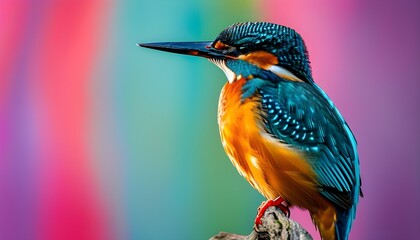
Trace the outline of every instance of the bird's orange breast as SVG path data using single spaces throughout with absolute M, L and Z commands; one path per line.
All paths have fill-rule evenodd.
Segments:
M 322 197 L 317 188 L 317 184 L 316 175 L 302 153 L 295 149 L 282 143 L 265 132 L 263 127 L 260 98 L 256 96 L 241 100 L 242 86 L 247 80 L 242 78 L 232 83 L 227 83 L 222 90 L 219 101 L 218 118 L 219 127 L 222 143 L 225 150 L 230 159 L 241 175 L 245 177 L 247 181 L 263 195 L 270 200 L 280 196 L 284 198 L 290 203 L 309 210 L 316 220 L 321 223 L 320 227 L 331 233 L 334 228 L 334 222 L 325 219 L 335 219 L 335 211 L 331 204 Z

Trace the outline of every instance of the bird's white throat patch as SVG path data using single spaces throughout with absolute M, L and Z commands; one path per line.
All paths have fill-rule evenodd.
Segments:
M 227 67 L 226 62 L 225 60 L 220 59 L 216 59 L 210 58 L 209 61 L 213 63 L 221 69 L 225 74 L 227 78 L 229 83 L 233 83 L 237 78 L 235 73 L 229 68 Z

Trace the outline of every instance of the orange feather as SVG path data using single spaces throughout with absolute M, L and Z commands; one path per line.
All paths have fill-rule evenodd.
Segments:
M 232 162 L 242 176 L 256 189 L 268 199 L 274 199 L 281 196 L 291 204 L 303 208 L 308 209 L 323 238 L 328 239 L 335 239 L 334 231 L 336 211 L 333 205 L 323 198 L 319 192 L 315 173 L 305 158 L 304 154 L 290 147 L 271 136 L 264 131 L 260 111 L 260 102 L 257 96 L 241 100 L 242 86 L 248 79 L 242 78 L 232 83 L 226 83 L 220 95 L 218 115 L 219 129 L 224 149 Z
M 267 51 L 256 51 L 243 55 L 238 56 L 238 59 L 244 60 L 261 68 L 267 70 L 272 66 L 278 64 L 278 60 L 276 56 L 274 54 L 266 52 Z

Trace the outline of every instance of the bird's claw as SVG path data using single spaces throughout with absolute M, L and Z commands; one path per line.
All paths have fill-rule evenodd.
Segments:
M 277 197 L 276 199 L 272 200 L 271 199 L 264 202 L 258 207 L 258 213 L 255 219 L 254 223 L 254 227 L 253 227 L 255 231 L 258 231 L 259 227 L 258 226 L 262 224 L 261 218 L 263 217 L 265 212 L 269 207 L 274 206 L 278 207 L 288 218 L 290 215 L 290 211 L 288 205 L 288 203 L 281 197 Z

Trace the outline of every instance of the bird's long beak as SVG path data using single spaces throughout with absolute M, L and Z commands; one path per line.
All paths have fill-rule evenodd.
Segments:
M 143 47 L 175 53 L 188 55 L 199 56 L 207 58 L 213 58 L 222 59 L 229 58 L 229 56 L 225 55 L 221 51 L 216 49 L 211 46 L 212 42 L 210 41 L 203 42 L 169 42 L 147 43 L 141 43 L 136 45 Z

